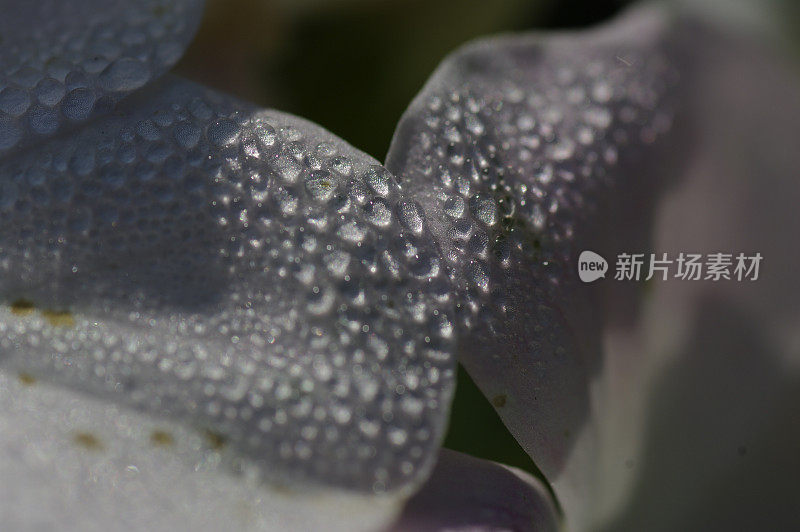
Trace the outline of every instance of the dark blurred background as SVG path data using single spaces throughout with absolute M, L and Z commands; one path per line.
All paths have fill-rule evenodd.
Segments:
M 381 161 L 385 156 L 396 124 L 401 114 L 445 55 L 471 39 L 492 34 L 536 29 L 579 28 L 607 20 L 632 2 L 618 0 L 209 0 L 200 32 L 176 70 L 181 75 L 261 105 L 309 118 Z M 458 370 L 458 386 L 445 446 L 477 456 L 513 465 L 537 474 L 536 466 L 507 432 L 493 409 L 462 368 Z M 781 20 L 795 36 L 800 16 L 800 2 L 788 1 L 780 5 Z
M 580 27 L 608 18 L 629 2 L 621 0 L 268 0 L 210 0 L 200 31 L 178 68 L 181 74 L 262 105 L 290 112 L 315 121 L 380 160 L 384 158 L 396 123 L 403 111 L 444 56 L 468 40 L 490 34 L 535 28 Z

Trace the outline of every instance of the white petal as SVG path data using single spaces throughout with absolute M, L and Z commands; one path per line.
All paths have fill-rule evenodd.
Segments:
M 196 530 L 200 531 L 237 530 L 376 530 L 390 523 L 398 508 L 398 498 L 390 496 L 371 497 L 338 491 L 295 490 L 290 487 L 258 482 L 247 469 L 233 474 L 237 461 L 227 449 L 216 449 L 205 435 L 173 421 L 160 420 L 69 390 L 0 370 L 0 491 L 0 524 L 4 530 L 24 531 L 33 530 L 92 531 L 110 530 Z
M 331 485 L 366 492 L 411 489 L 426 477 L 443 435 L 453 384 L 450 291 L 425 228 L 405 229 L 415 209 L 402 199 L 393 177 L 372 159 L 312 123 L 285 114 L 258 109 L 184 81 L 168 79 L 129 98 L 112 115 L 72 135 L 49 140 L 33 151 L 0 160 L 3 185 L 0 219 L 0 365 L 208 429 L 227 439 L 241 456 L 261 467 L 270 479 Z

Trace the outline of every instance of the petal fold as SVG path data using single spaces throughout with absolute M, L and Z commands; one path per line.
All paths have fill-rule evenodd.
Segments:
M 539 480 L 520 470 L 452 451 L 443 448 L 430 479 L 406 505 L 399 519 L 391 529 L 395 532 L 475 531 L 486 531 L 513 530 L 523 532 L 545 532 L 558 530 L 560 519 L 547 489 Z
M 109 113 L 120 99 L 160 76 L 177 62 L 196 31 L 202 14 L 203 0 L 41 0 L 29 1 L 1 0 L 0 5 L 0 128 L 0 156 L 17 151 L 103 114 Z

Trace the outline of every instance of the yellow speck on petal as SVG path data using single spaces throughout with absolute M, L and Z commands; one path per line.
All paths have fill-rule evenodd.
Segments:
M 96 451 L 104 449 L 101 441 L 97 437 L 90 433 L 86 432 L 78 432 L 73 435 L 73 440 L 75 444 L 88 450 Z
M 49 324 L 55 327 L 74 327 L 75 321 L 71 312 L 64 310 L 60 310 L 56 311 L 48 309 L 43 311 L 42 314 Z
M 492 403 L 495 407 L 500 408 L 504 407 L 506 403 L 507 399 L 506 395 L 503 394 L 495 396 L 492 400 Z
M 30 386 L 36 383 L 37 379 L 32 375 L 28 373 L 24 372 L 20 372 L 18 375 L 18 379 L 23 385 Z
M 218 432 L 207 429 L 204 432 L 204 436 L 208 445 L 215 450 L 221 450 L 225 446 L 226 442 L 226 437 Z
M 150 435 L 150 440 L 153 445 L 160 446 L 170 446 L 174 444 L 174 439 L 172 435 L 168 432 L 161 430 L 153 430 Z
M 35 306 L 33 302 L 29 300 L 23 299 L 18 299 L 12 302 L 10 306 L 12 314 L 20 316 L 24 316 L 29 315 L 35 310 Z
M 293 496 L 297 495 L 296 489 L 291 488 L 288 484 L 274 482 L 270 484 L 270 487 L 276 492 L 281 494 L 285 496 Z

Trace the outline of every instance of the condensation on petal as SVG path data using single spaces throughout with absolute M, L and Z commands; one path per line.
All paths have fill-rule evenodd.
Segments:
M 175 64 L 194 34 L 202 14 L 203 0 L 140 0 L 40 0 L 28 2 L 1 0 L 0 5 L 0 149 L 0 157 L 110 110 L 118 100 L 159 76 Z
M 677 71 L 673 62 L 668 14 L 653 6 L 634 11 L 608 26 L 582 34 L 526 35 L 497 38 L 468 45 L 444 61 L 401 120 L 387 158 L 387 168 L 400 178 L 404 192 L 420 203 L 456 282 L 459 333 L 458 356 L 477 384 L 492 402 L 511 431 L 555 485 L 573 525 L 580 526 L 590 492 L 596 484 L 592 471 L 594 428 L 589 385 L 601 362 L 602 310 L 595 285 L 583 285 L 577 278 L 577 256 L 584 247 L 609 254 L 637 245 L 648 224 L 646 207 L 670 166 L 660 154 L 665 136 L 674 129 Z
M 207 434 L 177 422 L 153 417 L 74 391 L 45 383 L 26 373 L 19 374 L 0 370 L 0 479 L 0 525 L 5 530 L 62 530 L 66 531 L 135 530 L 220 530 L 227 529 L 260 531 L 309 530 L 379 530 L 392 521 L 400 503 L 397 497 L 360 495 L 322 489 L 310 490 L 261 482 L 257 468 L 237 458 Z
M 370 158 L 312 123 L 277 112 L 260 110 L 184 81 L 168 79 L 125 100 L 112 115 L 72 135 L 56 138 L 0 164 L 0 298 L 0 366 L 29 373 L 151 412 L 185 420 L 210 431 L 261 466 L 271 479 L 329 484 L 364 492 L 410 489 L 424 478 L 433 461 L 444 429 L 453 385 L 451 292 L 425 228 L 375 223 L 374 205 L 381 201 L 391 214 L 404 204 L 394 177 Z M 376 174 L 382 176 L 380 188 L 367 186 Z

